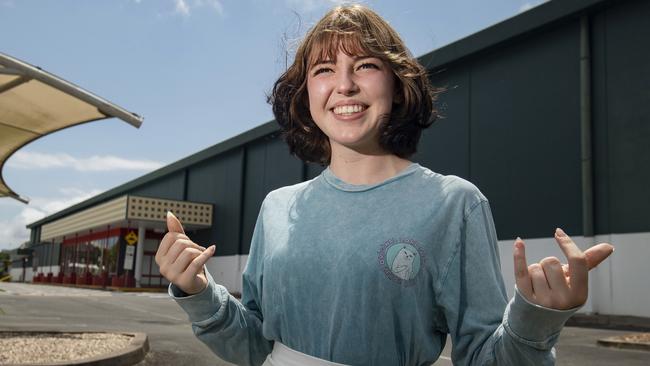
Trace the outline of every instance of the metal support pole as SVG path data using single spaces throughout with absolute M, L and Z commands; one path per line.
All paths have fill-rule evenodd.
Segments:
M 135 270 L 134 274 L 136 287 L 141 287 L 142 269 L 142 262 L 144 253 L 144 249 L 145 235 L 146 229 L 144 223 L 140 222 L 138 228 L 138 240 L 136 250 L 135 266 Z
M 581 19 L 580 44 L 580 105 L 581 127 L 581 153 L 582 187 L 582 200 L 583 234 L 584 237 L 594 237 L 593 181 L 592 137 L 591 93 L 591 67 L 589 16 L 584 14 Z

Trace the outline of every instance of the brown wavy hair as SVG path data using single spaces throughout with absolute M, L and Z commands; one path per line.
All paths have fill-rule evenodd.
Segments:
M 339 49 L 348 55 L 355 56 L 359 55 L 377 57 L 389 65 L 395 77 L 395 90 L 391 115 L 380 126 L 380 134 L 379 143 L 381 148 L 402 158 L 407 158 L 416 152 L 422 130 L 430 126 L 439 116 L 433 105 L 441 89 L 434 89 L 428 79 L 426 69 L 412 56 L 395 30 L 375 12 L 361 5 L 347 5 L 333 8 L 308 32 L 297 49 L 294 61 L 275 83 L 268 100 L 272 107 L 276 120 L 281 127 L 283 139 L 289 144 L 290 152 L 304 161 L 318 163 L 324 166 L 330 163 L 331 151 L 328 137 L 317 127 L 310 114 L 307 86 L 307 75 L 310 68 L 320 60 L 328 59 L 335 60 Z

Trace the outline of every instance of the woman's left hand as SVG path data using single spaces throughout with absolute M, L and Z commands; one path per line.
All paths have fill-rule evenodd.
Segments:
M 564 310 L 574 308 L 582 305 L 586 302 L 588 295 L 588 271 L 596 266 L 604 260 L 614 251 L 614 247 L 606 242 L 594 246 L 583 252 L 562 229 L 557 228 L 555 234 L 555 239 L 568 260 L 568 264 L 562 264 L 557 257 L 548 257 L 537 263 L 527 265 L 525 254 L 525 244 L 519 237 L 515 242 L 514 257 L 515 279 L 518 290 L 529 302 L 553 309 Z

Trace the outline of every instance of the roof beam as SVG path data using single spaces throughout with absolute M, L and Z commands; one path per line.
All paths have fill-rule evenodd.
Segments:
M 22 75 L 21 76 L 5 84 L 1 85 L 0 86 L 0 94 L 1 94 L 14 88 L 27 82 L 31 80 L 32 79 L 26 76 Z
M 24 75 L 24 73 L 18 70 L 10 68 L 4 67 L 2 68 L 0 68 L 0 75 Z

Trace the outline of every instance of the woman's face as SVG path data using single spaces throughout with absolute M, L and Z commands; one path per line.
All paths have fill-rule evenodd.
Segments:
M 343 146 L 363 153 L 375 153 L 380 151 L 379 142 L 379 129 L 381 121 L 388 120 L 392 107 L 394 88 L 394 76 L 390 67 L 379 58 L 364 56 L 350 56 L 339 50 L 335 60 L 324 60 L 316 63 L 308 71 L 307 85 L 309 98 L 309 108 L 313 119 L 317 125 L 329 139 L 333 153 Z

